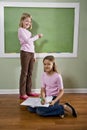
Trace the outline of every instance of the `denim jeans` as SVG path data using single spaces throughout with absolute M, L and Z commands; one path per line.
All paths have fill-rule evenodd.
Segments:
M 30 112 L 32 112 L 36 113 L 41 116 L 57 116 L 64 115 L 64 109 L 63 105 L 60 105 L 58 101 L 57 104 L 56 102 L 53 106 L 45 107 L 37 107 L 33 108 L 29 106 L 27 107 Z

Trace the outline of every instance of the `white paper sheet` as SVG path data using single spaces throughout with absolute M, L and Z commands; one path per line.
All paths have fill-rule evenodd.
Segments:
M 47 98 L 46 96 L 46 104 L 42 105 L 41 103 L 41 99 L 38 97 L 30 97 L 20 104 L 21 105 L 35 107 L 48 107 L 49 106 L 49 102 L 51 102 L 53 97 L 52 96 L 48 96 Z

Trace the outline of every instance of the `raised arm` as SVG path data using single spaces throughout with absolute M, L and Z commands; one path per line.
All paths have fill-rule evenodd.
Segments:
M 31 36 L 31 32 L 30 32 L 27 30 L 25 30 L 21 28 L 19 28 L 18 31 L 18 37 L 20 41 L 21 44 L 26 43 L 27 44 L 31 44 L 36 40 L 42 37 L 43 35 L 42 34 L 38 34 L 33 37 Z

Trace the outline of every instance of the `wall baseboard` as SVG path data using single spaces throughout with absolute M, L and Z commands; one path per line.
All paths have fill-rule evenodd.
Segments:
M 87 93 L 87 88 L 76 88 L 74 89 L 64 89 L 65 93 Z M 18 94 L 19 93 L 19 89 L 0 89 L 0 94 Z M 32 89 L 32 92 L 39 93 L 40 93 L 40 89 Z

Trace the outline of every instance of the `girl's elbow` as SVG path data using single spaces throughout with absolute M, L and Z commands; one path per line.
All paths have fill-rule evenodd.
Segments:
M 64 93 L 64 89 L 62 89 L 63 94 Z
M 61 89 L 60 91 L 63 95 L 64 93 L 64 89 Z

